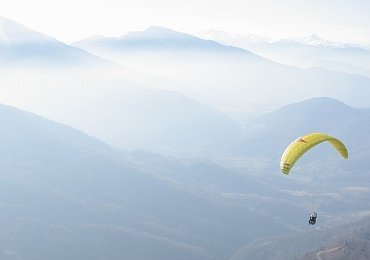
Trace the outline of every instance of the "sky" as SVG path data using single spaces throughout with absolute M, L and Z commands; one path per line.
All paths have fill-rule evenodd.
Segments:
M 131 31 L 143 30 L 152 25 L 168 27 L 175 30 L 191 33 L 212 29 L 242 34 L 250 33 L 277 39 L 291 37 L 303 37 L 316 34 L 325 39 L 336 41 L 362 43 L 370 42 L 370 17 L 368 13 L 370 6 L 370 0 L 226 0 L 100 0 L 14 0 L 10 1 L 0 0 L 0 16 L 8 18 L 40 32 L 45 33 L 67 43 L 74 42 L 93 35 L 119 36 Z

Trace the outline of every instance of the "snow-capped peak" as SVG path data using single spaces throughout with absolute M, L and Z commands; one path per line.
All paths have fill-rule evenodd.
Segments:
M 313 34 L 308 37 L 301 38 L 301 43 L 309 45 L 323 45 L 321 44 L 325 43 L 325 41 L 321 39 L 318 35 L 314 34 Z
M 307 37 L 283 39 L 276 42 L 287 43 L 298 43 L 303 45 L 314 46 L 320 46 L 335 47 L 339 48 L 346 47 L 348 44 L 337 42 L 325 40 L 321 38 L 317 35 L 315 34 L 313 34 Z

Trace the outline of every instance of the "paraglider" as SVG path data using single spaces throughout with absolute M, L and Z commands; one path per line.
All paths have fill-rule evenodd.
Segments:
M 344 144 L 339 140 L 331 136 L 324 133 L 311 133 L 297 139 L 290 144 L 285 150 L 281 158 L 280 166 L 281 170 L 284 174 L 288 175 L 293 166 L 299 158 L 309 150 L 315 146 L 323 142 L 328 141 L 339 153 L 343 158 L 348 159 L 348 151 Z
M 345 145 L 339 140 L 327 134 L 323 133 L 312 133 L 301 137 L 292 142 L 285 150 L 281 158 L 280 164 L 281 172 L 288 176 L 290 172 L 295 163 L 309 150 L 319 144 L 326 141 L 330 143 L 338 152 L 343 158 L 348 159 L 348 151 Z M 309 225 L 315 225 L 317 217 L 317 213 L 315 212 L 310 214 Z
M 309 224 L 310 225 L 314 225 L 316 222 L 317 214 L 315 211 L 314 213 L 310 215 Z

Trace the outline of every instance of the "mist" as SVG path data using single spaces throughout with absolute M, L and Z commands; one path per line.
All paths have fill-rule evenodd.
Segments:
M 115 38 L 103 36 L 83 39 L 70 45 L 7 20 L 2 30 L 8 41 L 0 40 L 0 118 L 2 125 L 0 132 L 0 171 L 2 222 L 0 254 L 2 259 L 271 259 L 276 255 L 285 259 L 307 259 L 327 248 L 356 248 L 349 257 L 354 259 L 362 255 L 356 250 L 370 242 L 362 232 L 368 228 L 369 205 L 368 136 L 370 129 L 370 82 L 364 57 L 345 50 L 345 59 L 334 60 L 360 67 L 363 72 L 318 65 L 327 49 L 320 45 L 303 49 L 302 44 L 288 45 L 282 50 L 269 46 L 280 58 L 261 51 L 268 43 L 261 43 L 260 48 L 249 49 L 241 45 L 208 40 L 167 28 L 153 27 Z M 310 132 L 328 133 L 343 141 L 349 152 L 349 159 L 344 161 L 328 143 L 318 145 L 299 160 L 289 176 L 282 175 L 279 166 L 281 155 L 289 143 Z M 307 226 L 308 215 L 317 210 L 319 217 L 316 226 Z M 284 245 L 295 241 L 294 250 Z M 331 234 L 334 239 L 319 240 Z M 340 226 L 344 223 L 350 226 L 345 230 Z

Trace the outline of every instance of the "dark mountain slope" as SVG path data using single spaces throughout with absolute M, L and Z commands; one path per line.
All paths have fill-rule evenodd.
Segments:
M 353 222 L 347 222 L 342 225 L 322 230 L 318 229 L 294 235 L 282 237 L 277 237 L 269 239 L 262 239 L 254 242 L 242 248 L 230 258 L 231 260 L 243 259 L 299 259 L 303 260 L 314 259 L 369 259 L 370 253 L 369 249 L 370 243 L 370 219 L 367 217 L 359 221 Z
M 160 176 L 145 171 L 120 152 L 91 137 L 71 128 L 7 106 L 0 106 L 0 118 L 2 126 L 0 133 L 0 204 L 3 213 L 0 217 L 0 223 L 4 228 L 0 231 L 1 251 L 6 259 L 87 259 L 108 259 L 127 258 L 150 259 L 223 259 L 238 247 L 256 236 L 285 232 L 287 228 L 272 229 L 275 221 L 265 214 L 252 210 L 226 199 L 217 199 L 204 193 L 191 191 L 185 186 L 179 186 L 164 180 Z M 182 166 L 173 167 L 174 171 L 180 171 Z M 186 173 L 195 170 L 183 168 Z M 261 219 L 265 224 L 260 227 Z M 251 227 L 242 230 L 241 227 Z

